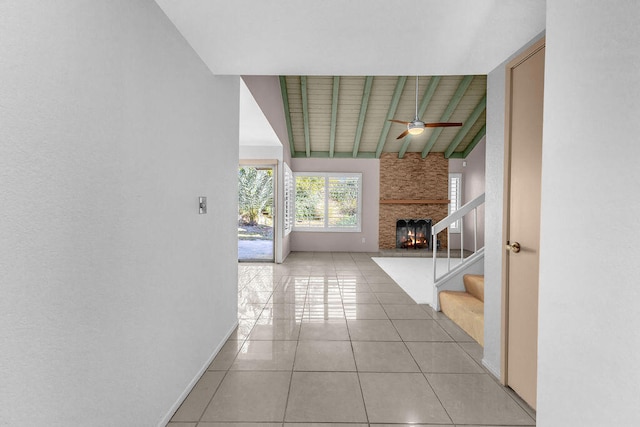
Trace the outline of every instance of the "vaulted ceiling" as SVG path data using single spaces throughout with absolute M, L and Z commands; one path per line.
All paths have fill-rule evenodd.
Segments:
M 544 32 L 546 21 L 546 0 L 354 0 L 348 1 L 252 0 L 155 0 L 214 75 L 279 76 L 288 107 L 289 138 L 280 120 L 274 129 L 282 141 L 289 139 L 293 157 L 351 157 L 374 158 L 385 152 L 443 152 L 450 157 L 464 157 L 482 135 L 485 116 L 481 111 L 475 121 L 469 118 L 479 105 L 486 90 L 486 75 L 521 47 Z M 420 74 L 419 103 L 424 98 L 425 88 L 437 76 L 442 76 L 422 116 L 425 121 L 440 121 L 449 106 L 455 104 L 455 94 L 465 75 L 474 75 L 471 83 L 455 106 L 448 121 L 459 121 L 472 128 L 449 128 L 428 130 L 422 135 L 399 141 L 393 139 L 406 128 L 386 121 L 391 109 L 394 119 L 409 121 L 415 116 L 415 96 L 411 77 L 382 77 Z M 394 107 L 396 89 L 401 93 Z
M 486 75 L 466 76 L 419 76 L 418 81 L 417 99 L 418 117 L 426 123 L 441 122 L 460 122 L 463 126 L 426 128 L 421 135 L 408 135 L 400 139 L 396 139 L 407 127 L 402 124 L 394 123 L 388 120 L 412 121 L 416 113 L 416 76 L 280 76 L 280 83 L 292 157 L 337 158 L 379 158 L 382 153 L 394 152 L 401 158 L 408 152 L 420 152 L 424 158 L 431 152 L 443 153 L 448 158 L 465 158 L 486 133 Z

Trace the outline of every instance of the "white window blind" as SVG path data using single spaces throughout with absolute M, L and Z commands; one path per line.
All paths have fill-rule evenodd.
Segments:
M 288 165 L 284 162 L 284 235 L 287 236 L 291 232 L 293 225 L 293 195 L 294 187 L 293 174 L 291 170 Z
M 449 192 L 448 196 L 450 201 L 449 206 L 449 215 L 457 211 L 461 206 L 462 177 L 462 173 L 449 173 Z M 450 233 L 460 233 L 461 220 L 456 220 L 450 227 Z
M 358 173 L 295 173 L 295 218 L 294 229 L 302 231 L 354 231 L 359 232 L 361 228 L 361 205 L 362 175 Z

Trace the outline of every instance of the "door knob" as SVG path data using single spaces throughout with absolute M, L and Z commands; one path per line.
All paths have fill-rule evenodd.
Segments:
M 520 252 L 521 248 L 520 244 L 517 242 L 515 242 L 511 244 L 507 243 L 506 245 L 506 249 L 509 250 L 510 250 L 514 253 L 516 253 Z

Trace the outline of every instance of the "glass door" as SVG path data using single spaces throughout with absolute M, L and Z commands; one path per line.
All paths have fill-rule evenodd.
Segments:
M 274 240 L 275 218 L 274 197 L 275 171 L 273 166 L 240 165 L 238 172 L 238 261 L 255 261 L 274 262 Z

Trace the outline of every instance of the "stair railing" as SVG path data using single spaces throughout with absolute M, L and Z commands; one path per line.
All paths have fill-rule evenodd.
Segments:
M 464 250 L 464 218 L 469 214 L 473 214 L 473 224 L 474 254 L 479 252 L 477 234 L 477 210 L 485 201 L 485 194 L 483 194 L 462 206 L 462 207 L 445 218 L 432 227 L 433 270 L 433 275 L 434 283 L 451 271 L 451 253 L 450 236 L 451 238 L 450 228 L 456 221 L 460 221 L 460 256 L 461 264 L 465 263 Z M 439 276 L 436 271 L 437 249 L 437 234 L 446 229 L 447 231 L 447 271 Z

